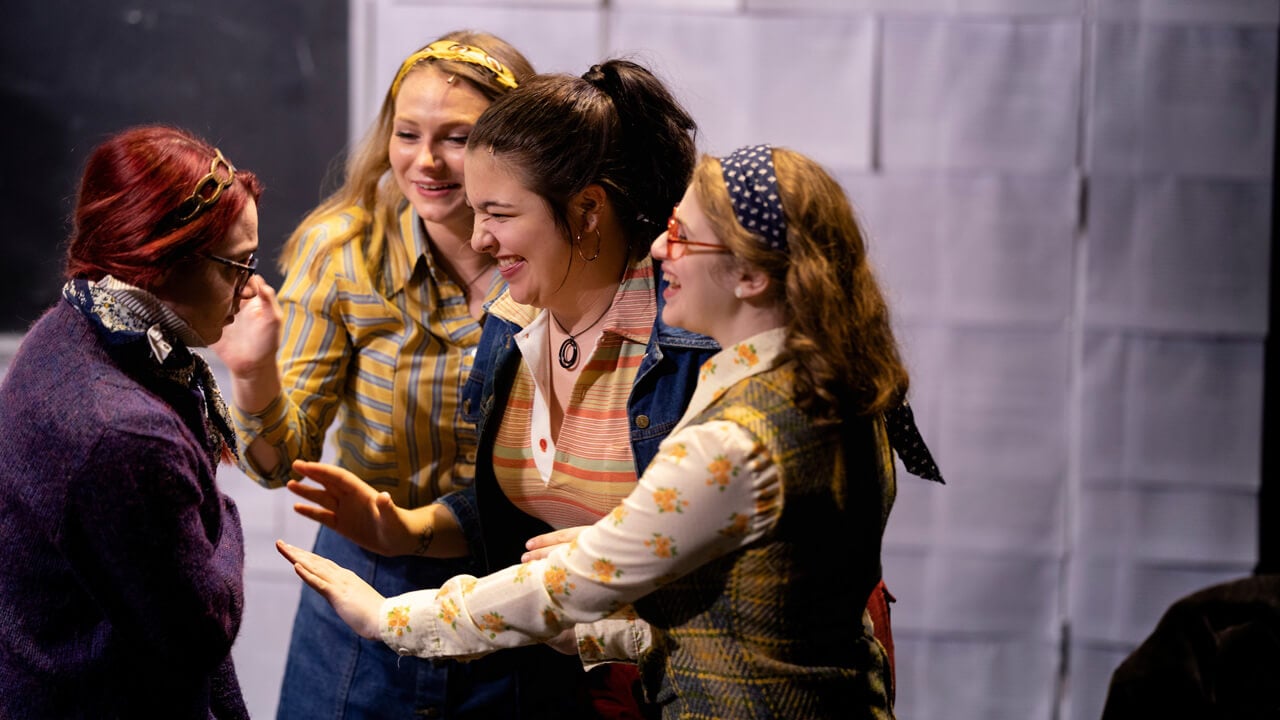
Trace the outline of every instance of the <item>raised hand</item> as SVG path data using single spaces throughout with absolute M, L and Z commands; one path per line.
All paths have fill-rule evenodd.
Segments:
M 231 389 L 235 404 L 248 413 L 259 413 L 281 394 L 281 381 L 276 356 L 280 341 L 283 312 L 277 300 L 275 292 L 261 276 L 255 275 L 249 279 L 248 288 L 252 290 L 253 296 L 243 301 L 234 321 L 225 327 L 219 341 L 210 346 L 232 375 Z
M 429 513 L 409 511 L 396 506 L 388 493 L 377 491 L 351 472 L 335 465 L 298 460 L 293 463 L 293 470 L 318 484 L 318 486 L 291 479 L 287 484 L 288 490 L 313 504 L 298 503 L 293 506 L 297 513 L 333 529 L 367 550 L 388 556 L 424 553 L 433 533 Z
M 360 636 L 372 640 L 380 640 L 380 614 L 384 597 L 352 572 L 323 557 L 289 544 L 278 539 L 275 546 L 285 558 L 290 561 L 299 577 L 327 600 L 341 618 Z
M 211 347 L 232 373 L 238 375 L 255 372 L 267 364 L 274 367 L 283 319 L 283 312 L 277 300 L 275 292 L 261 276 L 255 275 L 250 278 L 248 285 L 255 291 L 253 297 L 243 301 L 233 323 L 225 327 L 221 339 Z

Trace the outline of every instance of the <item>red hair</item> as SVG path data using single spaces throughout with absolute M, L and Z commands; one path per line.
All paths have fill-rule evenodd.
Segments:
M 98 280 L 107 275 L 145 289 L 152 289 L 170 270 L 196 252 L 203 251 L 225 238 L 250 199 L 257 202 L 262 192 L 261 183 L 252 172 L 236 169 L 234 181 L 222 191 L 216 202 L 204 207 L 191 220 L 180 222 L 185 203 L 208 172 L 217 152 L 213 146 L 188 132 L 167 126 L 138 126 L 115 134 L 94 149 L 86 164 L 78 194 L 67 256 L 66 277 Z

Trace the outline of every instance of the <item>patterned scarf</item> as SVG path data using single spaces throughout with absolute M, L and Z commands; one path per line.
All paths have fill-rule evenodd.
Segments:
M 199 335 L 150 293 L 107 276 L 97 283 L 82 279 L 71 279 L 62 290 L 63 298 L 94 324 L 109 351 L 135 372 L 147 373 L 154 380 L 196 393 L 202 399 L 205 448 L 214 467 L 226 456 L 237 458 L 236 441 L 230 416 L 207 362 L 188 348 L 204 344 Z

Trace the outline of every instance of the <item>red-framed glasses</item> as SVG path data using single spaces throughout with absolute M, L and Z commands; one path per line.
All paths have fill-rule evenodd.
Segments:
M 696 252 L 729 254 L 732 250 L 721 244 L 705 243 L 686 239 L 682 223 L 677 218 L 674 211 L 678 208 L 678 204 L 673 210 L 668 222 L 666 239 L 667 245 L 666 258 L 673 260 L 681 258 L 687 254 Z M 700 251 L 689 250 L 689 245 L 709 249 Z

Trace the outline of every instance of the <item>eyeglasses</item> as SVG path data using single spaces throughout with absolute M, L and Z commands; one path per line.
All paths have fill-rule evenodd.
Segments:
M 200 257 L 235 268 L 238 272 L 235 284 L 235 295 L 239 295 L 243 290 L 251 276 L 256 273 L 258 265 L 258 258 L 252 253 L 244 263 L 208 253 L 200 253 Z
M 675 211 L 678 207 L 678 204 L 673 210 L 668 222 L 666 239 L 667 245 L 666 258 L 674 260 L 696 251 L 689 250 L 687 246 L 695 246 L 710 249 L 699 252 L 713 254 L 730 254 L 732 251 L 724 245 L 686 240 L 682 223 L 676 218 Z
M 178 223 L 186 223 L 198 216 L 203 210 L 217 201 L 224 190 L 234 182 L 236 169 L 222 154 L 219 149 L 215 149 L 215 156 L 211 163 L 210 171 L 198 181 L 191 195 L 180 204 L 173 214 Z M 219 177 L 219 166 L 225 171 L 225 179 Z

